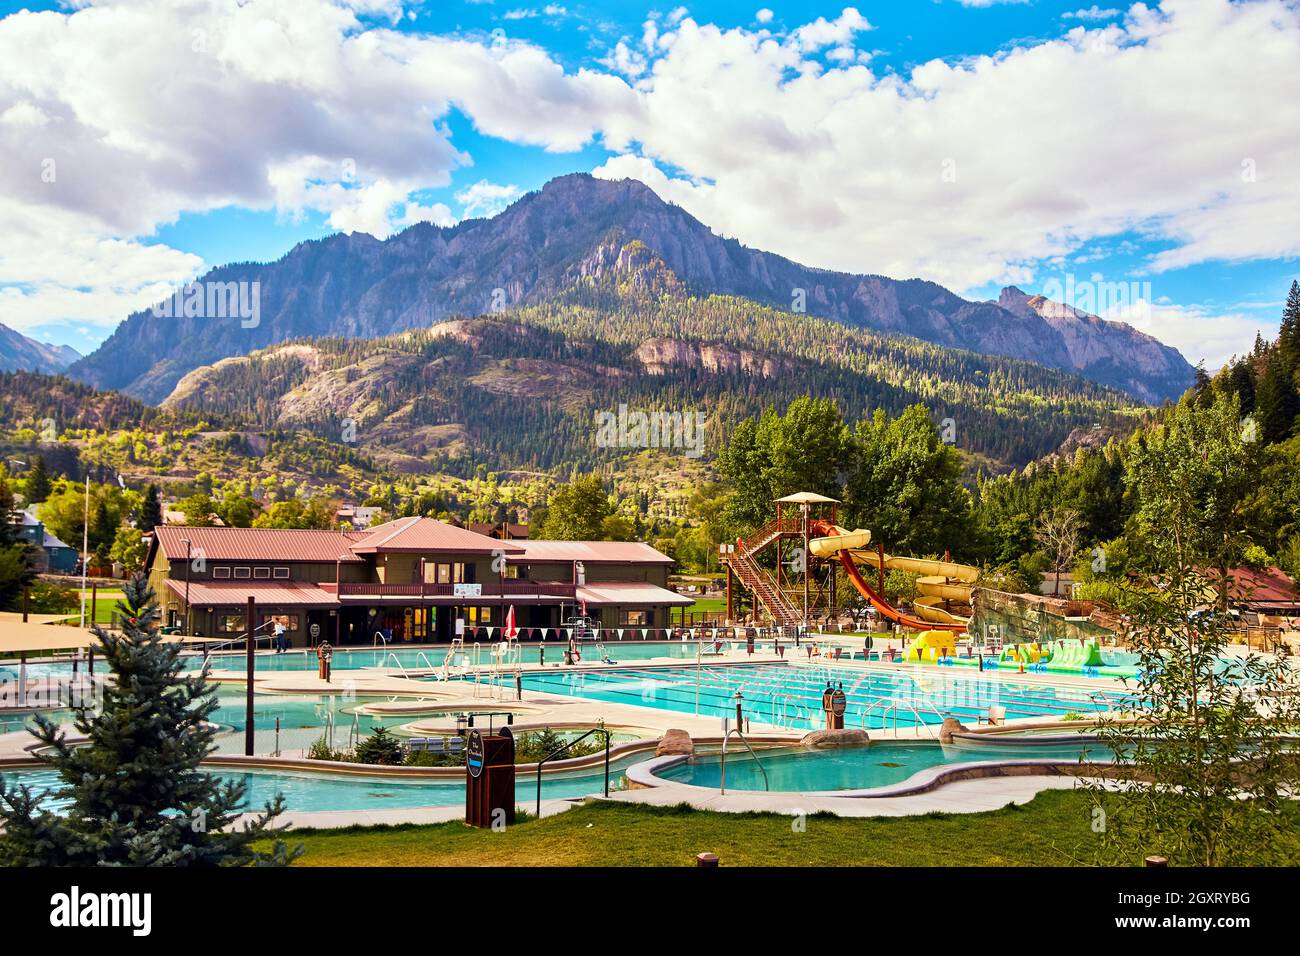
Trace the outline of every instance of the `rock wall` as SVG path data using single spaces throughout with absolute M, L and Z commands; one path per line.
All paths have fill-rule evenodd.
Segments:
M 972 597 L 973 611 L 969 634 L 987 639 L 998 636 L 1006 643 L 1093 639 L 1103 642 L 1114 639 L 1116 631 L 1104 624 L 1110 619 L 1091 603 L 1030 594 L 1012 594 L 985 588 L 975 588 Z

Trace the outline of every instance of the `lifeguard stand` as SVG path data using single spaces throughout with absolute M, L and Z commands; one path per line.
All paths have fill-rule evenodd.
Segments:
M 762 528 L 731 546 L 723 546 L 721 557 L 727 571 L 726 619 L 734 620 L 734 589 L 737 581 L 754 595 L 756 611 L 761 604 L 775 624 L 789 626 L 808 623 L 815 611 L 823 610 L 833 615 L 837 609 L 835 577 L 832 572 L 825 584 L 819 581 L 814 569 L 823 562 L 812 555 L 809 547 L 811 522 L 817 518 L 836 524 L 838 500 L 810 492 L 799 492 L 774 500 L 776 517 Z M 759 563 L 758 556 L 770 547 L 775 547 L 775 574 Z M 799 549 L 790 556 L 789 544 L 793 541 L 799 542 Z

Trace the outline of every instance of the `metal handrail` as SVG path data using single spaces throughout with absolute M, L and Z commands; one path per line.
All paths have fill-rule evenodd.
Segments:
M 417 660 L 422 660 L 428 670 L 432 671 L 436 670 L 431 661 L 423 651 L 417 653 Z
M 540 819 L 540 812 L 542 781 L 542 769 L 543 765 L 561 754 L 566 752 L 580 741 L 593 734 L 604 734 L 605 743 L 604 782 L 604 796 L 609 797 L 610 745 L 611 733 L 603 728 L 593 728 L 573 740 L 566 743 L 561 747 L 537 763 L 536 816 Z
M 384 659 L 384 663 L 386 666 L 388 659 L 391 658 L 401 672 L 404 678 L 409 680 L 410 678 L 408 673 L 397 657 L 395 653 L 390 651 Z
M 377 647 L 382 642 L 385 648 L 387 648 L 389 642 L 388 638 L 384 636 L 382 632 L 377 630 L 372 640 L 372 647 Z
M 766 771 L 753 748 L 738 727 L 728 727 L 723 740 L 720 767 L 720 794 L 725 794 L 725 776 L 727 744 L 732 734 L 738 736 L 745 745 L 763 775 L 764 783 L 764 790 L 770 792 L 770 784 Z

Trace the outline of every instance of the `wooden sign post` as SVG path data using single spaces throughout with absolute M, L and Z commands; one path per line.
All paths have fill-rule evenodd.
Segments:
M 466 749 L 466 807 L 465 822 L 472 826 L 488 828 L 514 824 L 515 820 L 515 740 L 508 726 L 487 735 L 478 730 L 471 730 L 468 735 Z

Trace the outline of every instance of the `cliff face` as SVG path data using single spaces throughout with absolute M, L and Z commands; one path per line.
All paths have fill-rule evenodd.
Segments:
M 1109 321 L 1039 295 L 1030 296 L 1014 286 L 1002 290 L 998 304 L 1008 312 L 1026 317 L 1038 316 L 1058 334 L 1069 356 L 1070 367 L 1094 381 L 1115 386 L 1148 403 L 1157 403 L 1165 398 L 1175 398 L 1191 384 L 1192 370 L 1179 351 L 1124 323 Z
M 364 234 L 339 235 L 300 244 L 276 263 L 225 265 L 202 278 L 207 282 L 259 282 L 260 313 L 254 326 L 235 319 L 190 317 L 158 318 L 147 311 L 130 316 L 96 352 L 68 369 L 71 375 L 96 386 L 118 388 L 151 401 L 162 400 L 191 369 L 292 339 L 328 336 L 372 338 L 431 325 L 456 316 L 471 316 L 549 301 L 582 280 L 618 274 L 621 295 L 727 294 L 788 310 L 798 308 L 840 322 L 982 353 L 1025 359 L 1116 385 L 1147 401 L 1176 396 L 1192 381 L 1193 370 L 1177 353 L 1126 326 L 1081 315 L 1048 316 L 1021 294 L 1002 303 L 967 301 L 932 282 L 822 271 L 719 237 L 685 211 L 662 201 L 644 184 L 572 175 L 558 178 L 491 219 L 466 221 L 448 229 L 420 223 L 382 242 Z

